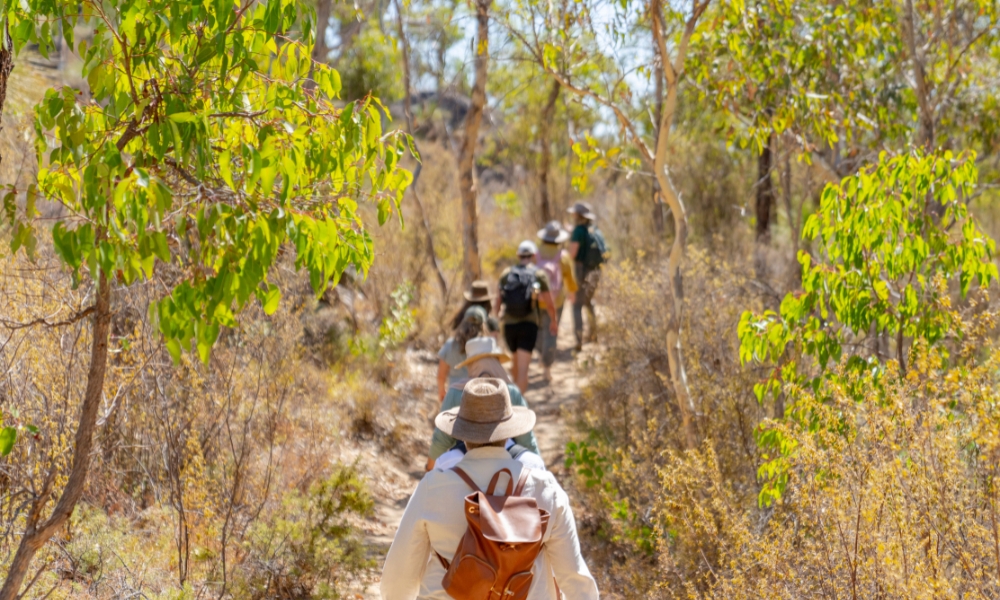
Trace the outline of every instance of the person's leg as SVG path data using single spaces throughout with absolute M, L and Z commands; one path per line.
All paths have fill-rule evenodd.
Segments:
M 581 263 L 574 263 L 574 267 L 579 287 L 577 291 L 575 300 L 573 304 L 572 312 L 576 345 L 575 349 L 578 351 L 582 348 L 583 334 L 583 311 L 586 285 L 583 276 L 583 271 Z
M 528 370 L 531 359 L 531 351 L 518 349 L 515 354 L 513 365 L 513 373 L 516 385 L 523 394 L 526 392 L 528 385 Z
M 518 338 L 518 348 L 514 362 L 518 364 L 517 369 L 517 378 L 515 381 L 523 394 L 527 390 L 529 378 L 529 367 L 533 351 L 535 347 L 538 335 L 538 324 L 527 322 L 518 324 L 520 331 Z
M 546 358 L 547 356 L 547 350 L 549 343 L 549 337 L 548 330 L 549 318 L 547 312 L 542 312 L 541 319 L 536 338 L 536 347 L 539 351 L 543 367 L 547 368 Z
M 588 279 L 587 286 L 588 290 L 585 307 L 590 317 L 590 325 L 589 334 L 587 337 L 588 342 L 596 342 L 597 338 L 597 323 L 596 316 L 593 304 L 593 300 L 600 281 L 600 270 L 596 270 L 588 274 Z
M 512 324 L 504 323 L 502 329 L 503 337 L 509 352 L 514 356 L 516 355 L 518 345 L 517 342 L 517 324 Z M 510 367 L 511 375 L 515 382 L 517 381 L 517 361 L 513 360 Z
M 544 312 L 539 326 L 538 337 L 539 342 L 538 346 L 544 371 L 544 377 L 547 382 L 551 380 L 551 367 L 555 360 L 556 353 L 557 335 L 553 335 L 549 330 L 550 324 L 550 319 L 548 313 Z M 556 311 L 557 318 L 556 322 L 558 327 L 559 318 L 563 307 L 559 307 Z

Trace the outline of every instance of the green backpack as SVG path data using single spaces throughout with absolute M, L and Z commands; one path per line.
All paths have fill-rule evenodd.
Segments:
M 606 260 L 608 253 L 607 246 L 603 235 L 597 227 L 588 228 L 588 236 L 581 245 L 581 250 L 583 250 L 582 264 L 587 271 L 591 271 L 600 267 Z

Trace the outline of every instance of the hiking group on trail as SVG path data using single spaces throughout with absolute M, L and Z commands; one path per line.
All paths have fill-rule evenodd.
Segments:
M 450 323 L 453 332 L 438 353 L 437 391 L 441 406 L 434 423 L 425 474 L 408 503 L 384 564 L 380 589 L 383 600 L 441 599 L 470 600 L 597 600 L 598 588 L 582 557 L 574 518 L 565 492 L 544 464 L 534 432 L 536 417 L 525 398 L 528 388 L 528 371 L 535 348 L 539 350 L 545 384 L 551 386 L 560 318 L 566 301 L 572 302 L 576 353 L 582 350 L 583 343 L 597 341 L 593 300 L 608 251 L 591 206 L 581 201 L 569 209 L 575 221 L 571 234 L 557 220 L 548 223 L 536 233 L 541 245 L 526 239 L 517 246 L 517 262 L 501 272 L 495 296 L 486 281 L 474 281 L 464 295 L 465 301 Z M 584 311 L 589 315 L 589 330 L 584 337 Z M 499 340 L 506 342 L 507 353 L 500 348 Z

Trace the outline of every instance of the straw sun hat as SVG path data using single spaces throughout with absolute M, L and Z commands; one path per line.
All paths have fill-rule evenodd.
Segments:
M 570 235 L 556 219 L 547 223 L 545 227 L 537 232 L 537 237 L 547 243 L 560 244 L 569 239 Z
M 494 297 L 490 294 L 488 283 L 482 280 L 477 280 L 472 282 L 469 290 L 462 293 L 465 299 L 471 302 L 476 302 L 490 300 Z
M 577 202 L 566 211 L 570 213 L 579 215 L 590 220 L 595 220 L 596 216 L 593 211 L 589 203 L 583 202 Z
M 435 424 L 442 432 L 462 441 L 481 444 L 497 442 L 524 434 L 532 430 L 536 421 L 536 414 L 526 407 L 512 406 L 508 386 L 504 381 L 493 378 L 478 378 L 470 381 L 464 389 L 460 406 L 441 413 L 435 418 Z
M 512 359 L 505 353 L 500 348 L 495 338 L 488 336 L 483 336 L 470 339 L 466 343 L 465 349 L 467 358 L 453 367 L 455 369 L 466 367 L 472 363 L 487 358 L 494 358 L 503 363 L 509 362 Z

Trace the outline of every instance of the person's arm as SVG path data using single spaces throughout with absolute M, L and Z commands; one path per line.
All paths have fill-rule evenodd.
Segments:
M 575 303 L 575 295 L 579 288 L 579 283 L 577 280 L 572 258 L 569 253 L 564 251 L 561 256 L 560 262 L 563 279 L 563 285 L 566 291 L 566 296 L 569 301 Z
M 443 359 L 439 359 L 439 366 L 437 374 L 438 396 L 439 402 L 443 401 L 447 390 L 447 384 L 450 367 Z
M 431 545 L 425 521 L 422 517 L 423 496 L 419 483 L 407 506 L 385 560 L 380 586 L 381 600 L 415 600 L 418 595 L 431 550 Z
M 550 562 L 557 585 L 567 598 L 583 600 L 599 600 L 599 594 L 597 585 L 582 556 L 574 518 L 566 493 L 559 487 L 556 492 L 555 506 L 550 517 L 548 528 L 552 532 L 550 538 L 543 544 L 542 548 Z
M 551 291 L 544 291 L 539 294 L 539 298 L 544 305 L 544 307 L 550 318 L 549 327 L 550 333 L 557 335 L 559 322 L 558 324 L 555 307 L 555 302 Z
M 569 246 L 568 251 L 572 259 L 576 260 L 580 246 L 579 242 L 570 242 Z

